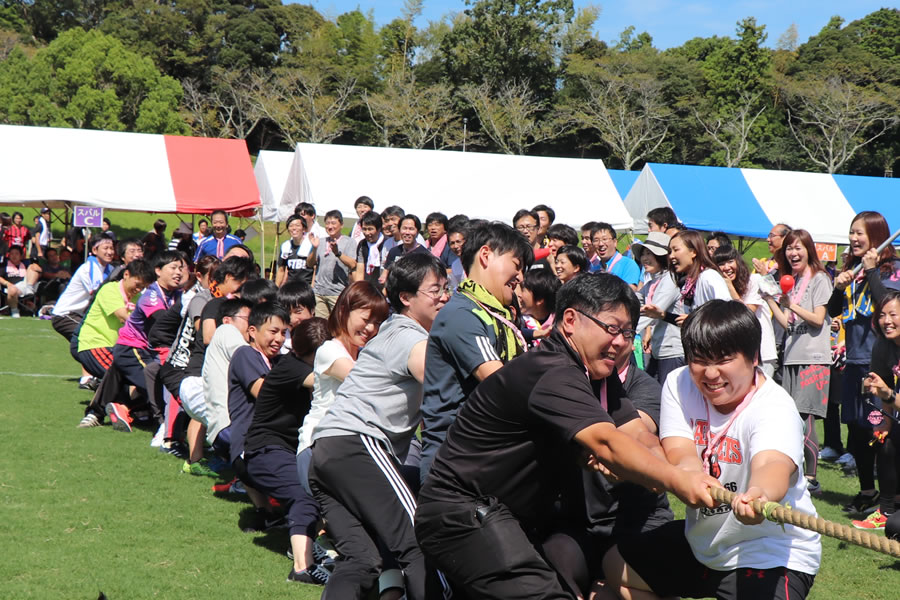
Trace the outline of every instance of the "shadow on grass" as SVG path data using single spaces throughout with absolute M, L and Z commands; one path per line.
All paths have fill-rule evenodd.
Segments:
M 285 556 L 285 552 L 290 546 L 290 537 L 288 528 L 281 528 L 263 532 L 253 538 L 253 543 L 272 552 L 281 556 Z
M 891 570 L 900 572 L 900 561 L 896 560 L 891 564 L 878 566 L 879 570 Z

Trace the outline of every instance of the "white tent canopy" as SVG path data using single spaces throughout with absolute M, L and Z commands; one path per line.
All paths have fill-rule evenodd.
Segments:
M 61 206 L 68 204 L 82 204 L 110 209 L 154 212 L 207 213 L 217 209 L 233 212 L 253 211 L 260 201 L 245 140 L 236 140 L 60 128 L 0 125 L 0 204 L 16 205 Z
M 355 218 L 354 201 L 363 194 L 373 199 L 376 211 L 396 204 L 423 219 L 431 212 L 439 211 L 451 216 L 461 213 L 470 217 L 509 222 L 517 210 L 543 204 L 551 206 L 556 213 L 556 222 L 569 224 L 577 229 L 588 220 L 606 221 L 618 229 L 632 229 L 632 220 L 601 160 L 522 156 L 468 152 L 422 150 L 302 143 L 297 146 L 280 205 L 291 208 L 300 202 L 312 203 L 320 214 L 336 208 L 346 216 Z
M 263 220 L 273 222 L 284 222 L 293 213 L 296 203 L 282 204 L 284 188 L 294 159 L 294 152 L 261 150 L 258 155 L 254 169 L 254 173 L 260 193 Z

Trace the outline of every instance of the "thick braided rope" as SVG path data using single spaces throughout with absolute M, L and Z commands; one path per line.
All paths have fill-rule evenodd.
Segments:
M 795 511 L 788 507 L 775 502 L 763 503 L 757 500 L 752 502 L 752 506 L 755 511 L 762 514 L 770 521 L 782 524 L 788 524 L 816 532 L 823 535 L 870 549 L 895 557 L 900 559 L 900 542 L 893 540 L 845 525 L 838 524 L 803 512 Z M 710 488 L 710 493 L 713 499 L 721 503 L 730 504 L 737 494 L 723 488 Z

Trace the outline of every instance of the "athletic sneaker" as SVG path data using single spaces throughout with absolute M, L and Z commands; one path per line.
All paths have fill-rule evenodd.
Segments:
M 102 424 L 100 420 L 96 415 L 92 413 L 88 413 L 80 422 L 77 427 L 80 428 L 87 428 L 100 426 Z
M 292 569 L 287 579 L 288 582 L 297 582 L 323 586 L 327 584 L 330 576 L 330 572 L 318 565 L 313 565 L 302 571 L 298 572 Z
M 866 495 L 861 492 L 856 495 L 853 500 L 842 508 L 843 512 L 863 514 L 868 514 L 879 508 L 880 494 L 877 489 L 873 495 Z
M 211 490 L 217 493 L 229 493 L 246 494 L 246 490 L 238 478 L 236 478 L 227 483 L 213 485 Z
M 887 521 L 887 516 L 883 515 L 879 509 L 877 509 L 864 520 L 853 520 L 852 525 L 854 528 L 868 530 L 882 530 L 885 528 Z
M 166 428 L 164 424 L 161 424 L 151 440 L 150 447 L 158 448 L 162 446 L 162 445 L 165 440 L 165 430 Z
M 189 454 L 189 450 L 186 445 L 179 441 L 175 440 L 164 440 L 159 447 L 160 452 L 171 454 L 177 458 L 184 460 L 187 460 Z
M 837 461 L 842 455 L 838 451 L 833 448 L 826 446 L 821 449 L 818 454 L 818 459 L 822 461 L 833 462 Z
M 196 476 L 204 476 L 216 478 L 219 475 L 207 465 L 205 460 L 201 459 L 200 461 L 192 463 L 185 461 L 182 467 L 182 472 L 188 474 Z
M 854 467 L 856 466 L 855 460 L 853 456 L 848 452 L 843 454 L 835 461 L 838 465 L 845 466 L 850 465 Z
M 100 384 L 100 380 L 95 377 L 90 376 L 85 378 L 79 381 L 78 389 L 96 391 Z
M 814 479 L 807 479 L 807 485 L 810 495 L 818 497 L 822 495 L 822 491 L 820 483 Z
M 128 407 L 122 404 L 116 403 L 109 403 L 106 408 L 107 415 L 109 416 L 113 430 L 130 433 L 132 432 L 132 419 Z

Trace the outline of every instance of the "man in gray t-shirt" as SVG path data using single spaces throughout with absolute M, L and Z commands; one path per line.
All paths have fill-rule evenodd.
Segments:
M 307 256 L 307 267 L 316 268 L 313 287 L 316 298 L 316 317 L 328 318 L 338 296 L 349 283 L 349 273 L 356 268 L 355 252 L 356 244 L 350 237 L 342 235 L 343 218 L 340 211 L 332 210 L 325 214 L 325 230 L 327 237 L 322 239 L 310 232 L 310 240 L 315 250 Z

